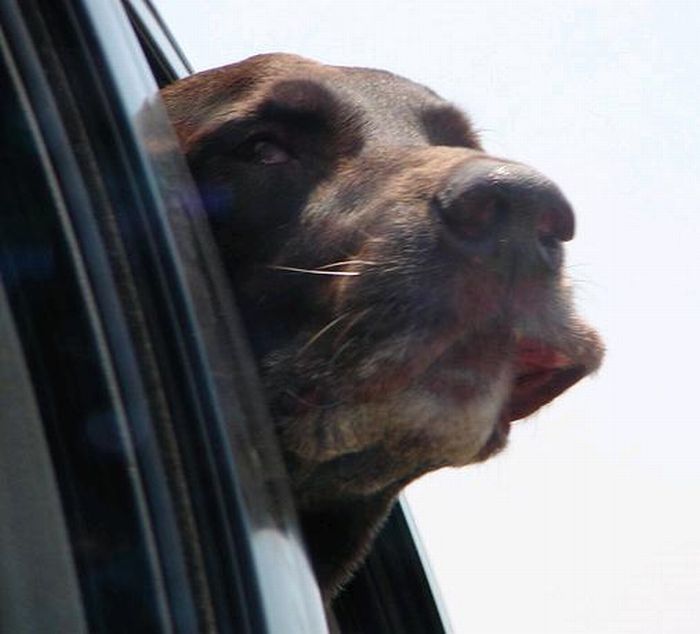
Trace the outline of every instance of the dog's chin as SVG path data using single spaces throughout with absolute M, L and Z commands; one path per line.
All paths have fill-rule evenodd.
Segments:
M 499 414 L 503 407 L 508 386 L 505 376 L 494 383 L 489 393 L 459 403 L 441 393 L 418 387 L 387 396 L 384 400 L 362 403 L 349 403 L 326 409 L 315 409 L 299 417 L 283 421 L 281 432 L 290 467 L 293 486 L 303 506 L 338 497 L 374 495 L 399 482 L 409 481 L 426 472 L 446 466 L 462 466 L 477 460 L 487 445 L 493 445 L 494 431 L 505 444 L 504 428 L 499 423 Z

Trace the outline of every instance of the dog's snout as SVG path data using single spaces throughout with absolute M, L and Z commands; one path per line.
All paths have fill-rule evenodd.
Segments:
M 560 243 L 573 239 L 575 222 L 572 208 L 557 186 L 541 174 L 523 165 L 486 160 L 470 161 L 453 174 L 448 183 L 435 198 L 435 208 L 452 238 L 456 238 L 467 252 L 480 256 L 501 254 L 505 251 L 527 251 L 538 255 L 538 260 L 556 268 L 561 260 Z

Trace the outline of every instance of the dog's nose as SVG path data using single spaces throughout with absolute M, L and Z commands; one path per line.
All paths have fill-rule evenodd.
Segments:
M 558 268 L 561 262 L 561 243 L 573 239 L 575 222 L 572 208 L 557 186 L 535 170 L 522 165 L 485 159 L 467 162 L 451 177 L 448 183 L 435 198 L 435 206 L 451 237 L 456 238 L 465 252 L 480 256 L 487 256 L 497 253 L 523 251 L 536 254 L 538 260 L 551 268 Z

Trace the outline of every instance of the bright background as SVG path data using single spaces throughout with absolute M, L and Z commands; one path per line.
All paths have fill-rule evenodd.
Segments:
M 478 0 L 384 1 L 159 0 L 158 6 L 197 71 L 231 62 L 259 52 L 289 51 L 331 63 L 384 67 L 428 85 L 472 114 L 488 151 L 534 165 L 560 185 L 578 210 L 578 233 L 569 250 L 569 272 L 576 284 L 581 311 L 601 330 L 609 349 L 604 369 L 532 419 L 515 427 L 508 452 L 482 466 L 439 472 L 413 484 L 408 495 L 456 632 L 463 634 L 697 634 L 700 630 L 700 427 L 698 374 L 700 303 L 700 2 L 509 1 Z

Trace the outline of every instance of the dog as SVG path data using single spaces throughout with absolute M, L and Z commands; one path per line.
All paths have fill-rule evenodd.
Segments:
M 429 89 L 385 71 L 324 65 L 292 54 L 268 54 L 193 75 L 163 89 L 162 96 L 195 179 L 235 292 L 260 370 L 314 568 L 325 598 L 333 597 L 360 564 L 397 494 L 412 480 L 432 470 L 481 462 L 504 448 L 512 422 L 531 414 L 600 366 L 604 348 L 597 333 L 576 316 L 563 270 L 563 244 L 574 236 L 574 211 L 552 181 L 527 166 L 486 153 L 468 117 Z

